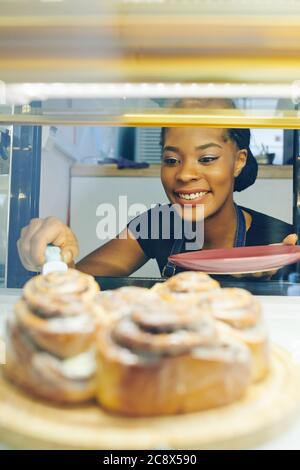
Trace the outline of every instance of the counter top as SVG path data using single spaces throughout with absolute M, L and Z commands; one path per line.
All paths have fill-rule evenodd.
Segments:
M 259 296 L 263 306 L 264 315 L 270 334 L 272 341 L 285 348 L 292 354 L 295 361 L 300 363 L 300 341 L 299 337 L 300 325 L 300 313 L 299 309 L 300 301 L 300 296 L 296 297 L 274 296 Z M 274 449 L 289 449 L 300 450 L 300 417 L 296 417 L 291 425 L 286 429 L 281 432 L 281 434 L 261 444 L 257 449 L 265 450 Z M 13 305 L 21 292 L 20 290 L 3 289 L 0 293 L 0 336 L 3 335 L 3 327 L 5 318 L 11 310 Z M 0 449 L 6 449 L 5 444 L 0 444 Z
M 136 169 L 117 169 L 116 165 L 112 164 L 99 165 L 95 164 L 91 165 L 81 164 L 74 164 L 71 169 L 71 177 L 160 177 L 160 164 L 153 164 L 148 167 L 150 168 Z M 293 169 L 292 165 L 259 165 L 258 178 L 263 179 L 288 179 L 292 178 Z

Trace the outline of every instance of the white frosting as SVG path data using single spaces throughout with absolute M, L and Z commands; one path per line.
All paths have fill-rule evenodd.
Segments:
M 122 356 L 122 362 L 126 363 L 128 365 L 134 365 L 138 364 L 141 360 L 137 354 L 128 349 L 119 347 L 119 351 L 117 352 L 120 352 Z
M 248 348 L 242 343 L 231 340 L 231 344 L 227 347 L 226 343 L 221 344 L 213 346 L 204 347 L 198 348 L 194 348 L 192 352 L 193 356 L 206 360 L 219 360 L 221 357 L 224 362 L 229 362 L 233 360 L 240 362 L 250 361 L 250 352 Z
M 68 265 L 61 261 L 50 261 L 52 262 L 47 262 L 43 265 L 42 272 L 43 275 L 46 275 L 53 272 L 64 272 L 68 271 Z
M 64 332 L 67 333 L 80 332 L 82 333 L 88 331 L 88 332 L 94 329 L 94 324 L 92 320 L 89 316 L 85 315 L 79 315 L 71 317 L 63 317 L 48 319 L 47 324 L 48 330 L 54 333 L 60 333 Z
M 89 351 L 85 352 L 73 357 L 60 361 L 60 369 L 64 376 L 71 379 L 84 379 L 89 377 L 95 373 L 96 369 L 96 362 L 95 353 L 94 349 Z

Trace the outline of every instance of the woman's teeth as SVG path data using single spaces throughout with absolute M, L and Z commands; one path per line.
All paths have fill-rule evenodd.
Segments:
M 204 197 L 203 196 L 208 193 L 206 192 L 198 192 L 194 193 L 186 194 L 181 193 L 177 193 L 178 196 L 183 199 L 190 200 L 196 199 L 200 197 Z

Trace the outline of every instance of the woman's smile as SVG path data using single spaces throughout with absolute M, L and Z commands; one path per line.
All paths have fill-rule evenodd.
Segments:
M 175 195 L 175 201 L 173 202 L 176 202 L 182 205 L 187 204 L 194 205 L 198 204 L 205 203 L 207 195 L 208 196 L 210 192 L 211 191 L 204 189 L 178 189 L 180 190 L 173 191 L 174 197 Z

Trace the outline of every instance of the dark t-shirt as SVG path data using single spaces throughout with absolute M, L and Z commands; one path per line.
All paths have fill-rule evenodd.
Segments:
M 171 223 L 169 230 L 163 232 L 162 226 L 162 222 L 167 216 L 168 209 L 171 205 L 162 205 L 158 204 L 153 208 L 143 213 L 134 219 L 128 224 L 128 228 L 133 232 L 137 240 L 147 257 L 156 259 L 161 273 L 167 261 L 167 259 L 171 252 L 175 240 L 177 236 L 174 235 L 174 226 L 176 226 L 176 222 Z M 267 245 L 275 243 L 281 243 L 286 236 L 295 232 L 293 225 L 287 223 L 251 209 L 239 206 L 251 215 L 252 219 L 251 225 L 246 234 L 246 246 Z M 280 270 L 272 279 L 285 279 L 293 267 L 289 266 Z M 154 220 L 160 220 L 154 227 Z M 177 268 L 176 272 L 182 271 L 182 269 Z M 155 218 L 159 212 L 160 216 Z M 183 249 L 182 251 L 192 251 Z

